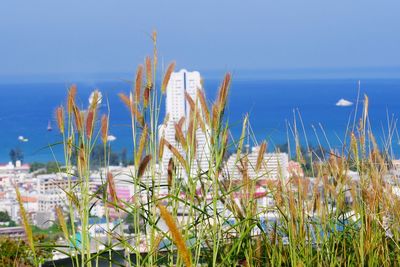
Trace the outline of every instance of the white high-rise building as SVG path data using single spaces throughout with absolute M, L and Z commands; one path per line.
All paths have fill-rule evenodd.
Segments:
M 203 90 L 201 83 L 201 78 L 200 73 L 196 71 L 192 72 L 183 69 L 178 72 L 172 73 L 166 89 L 166 116 L 168 116 L 167 124 L 160 127 L 160 137 L 164 137 L 170 144 L 178 149 L 181 154 L 185 157 L 185 153 L 183 149 L 176 140 L 175 124 L 177 124 L 183 117 L 185 121 L 181 128 L 186 137 L 190 119 L 190 106 L 185 96 L 185 92 L 192 98 L 201 114 L 202 114 L 200 103 L 197 97 L 197 89 Z M 200 127 L 196 131 L 196 153 L 194 161 L 192 165 L 192 172 L 205 171 L 208 169 L 210 150 L 207 136 Z M 167 147 L 164 151 L 162 162 L 163 174 L 165 175 L 167 171 L 168 162 L 173 155 L 171 151 Z

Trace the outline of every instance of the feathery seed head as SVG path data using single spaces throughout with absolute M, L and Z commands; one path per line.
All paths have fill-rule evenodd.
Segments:
M 108 116 L 105 114 L 103 114 L 101 120 L 101 138 L 104 144 L 107 142 L 108 132 Z
M 140 102 L 141 90 L 142 86 L 143 72 L 143 65 L 139 65 L 137 70 L 135 84 L 135 101 L 134 101 L 137 106 Z
M 130 97 L 129 97 L 122 93 L 119 93 L 118 95 L 121 100 L 130 111 L 133 117 L 135 117 L 142 126 L 144 125 L 144 118 L 143 116 L 135 106 L 132 102 L 134 102 L 131 100 L 132 96 L 131 94 Z
M 108 191 L 110 195 L 111 199 L 114 203 L 117 203 L 118 201 L 118 199 L 116 191 L 114 177 L 112 173 L 110 172 L 108 172 L 107 175 Z
M 79 133 L 81 134 L 83 130 L 83 120 L 81 112 L 77 106 L 73 102 L 72 107 L 73 111 L 75 120 L 76 127 L 78 132 Z
M 90 104 L 89 109 L 94 110 L 96 110 L 98 106 L 98 105 L 101 100 L 100 98 L 101 94 L 98 89 L 97 91 L 97 89 L 93 91 L 90 101 Z
M 264 159 L 264 155 L 266 150 L 266 142 L 264 141 L 261 145 L 259 149 L 259 153 L 258 154 L 256 166 L 255 170 L 258 171 L 260 170 L 261 166 L 262 163 Z
M 24 207 L 20 192 L 18 186 L 19 185 L 14 185 L 15 188 L 17 201 L 19 205 L 20 213 L 21 218 L 23 226 L 24 229 L 28 240 L 28 244 L 35 258 L 36 258 L 36 255 L 34 243 L 32 229 L 29 223 L 29 221 L 28 216 Z
M 67 110 L 68 114 L 71 114 L 73 111 L 73 107 L 75 103 L 75 99 L 77 91 L 77 87 L 74 83 L 73 85 L 71 85 L 68 91 L 67 106 Z
M 159 202 L 157 206 L 159 210 L 161 218 L 164 220 L 170 231 L 172 238 L 172 240 L 175 244 L 177 248 L 180 255 L 185 263 L 185 266 L 189 266 L 188 267 L 192 266 L 191 263 L 191 255 L 186 245 L 177 225 L 172 216 L 168 211 L 166 207 L 160 203 Z
M 198 88 L 197 91 L 197 98 L 199 99 L 202 111 L 206 119 L 207 124 L 210 125 L 210 114 L 205 97 L 204 92 Z
M 152 66 L 151 59 L 148 55 L 145 60 L 146 74 L 146 88 L 148 88 L 148 90 L 151 90 L 153 86 L 152 79 Z
M 158 156 L 159 160 L 161 160 L 163 156 L 164 150 L 164 139 L 165 141 L 164 137 L 161 137 L 160 140 L 159 145 Z
M 60 133 L 64 134 L 64 128 L 65 130 L 64 123 L 65 119 L 64 118 L 64 110 L 63 106 L 59 106 L 56 110 L 56 117 L 57 125 L 59 129 Z
M 68 231 L 67 225 L 64 217 L 63 212 L 60 206 L 58 205 L 55 207 L 57 218 L 61 227 L 61 229 L 64 235 L 64 238 L 67 240 L 69 240 L 70 237 Z
M 88 139 L 90 139 L 92 136 L 94 125 L 94 119 L 95 113 L 94 115 L 94 110 L 90 109 L 88 112 L 86 119 L 86 134 Z
M 174 165 L 173 158 L 170 158 L 168 165 L 168 171 L 167 169 L 168 176 L 168 180 L 167 178 L 168 184 L 168 188 L 171 188 L 173 180 L 173 175 L 175 167 Z
M 147 124 L 145 124 L 142 131 L 140 138 L 138 149 L 137 149 L 135 161 L 136 165 L 138 164 L 142 156 L 148 136 L 148 128 Z
M 148 165 L 152 158 L 153 157 L 149 154 L 150 155 L 146 155 L 140 163 L 139 166 L 137 174 L 137 178 L 139 179 L 143 176 Z
M 151 89 L 150 87 L 146 87 L 144 91 L 144 95 L 143 100 L 144 100 L 143 104 L 144 108 L 147 108 L 149 103 L 150 93 L 150 89 Z
M 165 73 L 161 88 L 162 93 L 165 93 L 166 89 L 170 79 L 171 75 L 175 68 L 175 62 L 172 62 L 168 67 L 166 73 Z

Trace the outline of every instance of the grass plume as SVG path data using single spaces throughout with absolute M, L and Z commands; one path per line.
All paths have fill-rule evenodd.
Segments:
M 148 55 L 145 60 L 146 74 L 146 88 L 149 90 L 151 90 L 153 86 L 152 77 L 152 64 L 151 59 Z
M 171 234 L 172 240 L 175 244 L 176 245 L 179 252 L 185 263 L 185 266 L 189 266 L 188 267 L 192 266 L 191 261 L 191 255 L 180 232 L 178 227 L 172 216 L 168 211 L 166 207 L 159 203 L 158 204 L 157 206 L 160 212 L 160 216 L 164 219 L 165 222 L 168 227 Z
M 166 89 L 170 79 L 171 75 L 175 68 L 175 62 L 171 62 L 173 63 L 170 63 L 164 76 L 164 78 L 162 82 L 161 91 L 163 93 L 165 93 Z
M 107 142 L 108 134 L 108 124 L 109 124 L 108 120 L 108 116 L 105 114 L 103 114 L 101 120 L 101 138 L 103 143 L 105 144 Z
M 64 134 L 65 129 L 64 122 L 65 124 L 64 110 L 63 106 L 59 106 L 56 110 L 56 120 L 58 128 L 61 134 Z
M 15 189 L 17 201 L 19 205 L 19 211 L 21 218 L 22 224 L 25 231 L 28 243 L 34 258 L 34 262 L 37 263 L 37 260 L 35 247 L 32 229 L 29 222 L 28 216 L 24 207 L 20 192 L 18 187 L 16 184 Z
M 141 65 L 139 65 L 137 69 L 135 83 L 135 102 L 137 106 L 140 102 L 142 84 L 143 74 L 143 66 Z

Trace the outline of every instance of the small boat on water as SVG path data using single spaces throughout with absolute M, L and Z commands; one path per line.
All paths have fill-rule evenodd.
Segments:
M 19 137 L 18 135 L 18 140 L 21 142 L 27 142 L 30 140 L 24 137 L 25 136 L 20 135 Z
M 51 121 L 49 120 L 48 122 L 47 131 L 52 131 Z
M 345 107 L 352 106 L 353 104 L 354 103 L 350 101 L 342 98 L 336 103 L 336 106 Z

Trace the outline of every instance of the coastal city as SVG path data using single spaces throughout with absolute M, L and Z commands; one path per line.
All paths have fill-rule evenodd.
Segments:
M 30 164 L 16 160 L 0 166 L 0 211 L 3 215 L 1 223 L 0 235 L 17 240 L 27 238 L 22 222 L 20 207 L 21 203 L 31 223 L 39 233 L 51 230 L 51 237 L 57 245 L 64 246 L 64 250 L 52 251 L 50 257 L 54 260 L 66 258 L 72 245 L 70 240 L 65 240 L 58 222 L 57 209 L 67 214 L 70 210 L 68 198 L 68 188 L 73 188 L 79 183 L 78 171 L 75 166 L 68 174 L 61 162 L 52 167 L 45 164 Z M 234 151 L 225 157 L 219 179 L 233 187 L 233 202 L 239 205 L 243 198 L 249 197 L 257 201 L 257 215 L 260 221 L 276 222 L 280 217 L 275 208 L 278 200 L 273 193 L 274 188 L 282 186 L 293 192 L 305 191 L 305 198 L 312 198 L 316 191 L 321 196 L 319 205 L 324 205 L 325 181 L 307 174 L 302 165 L 286 152 L 268 152 L 265 143 L 255 146 L 243 145 L 242 151 Z M 137 166 L 121 162 L 114 166 L 99 167 L 91 170 L 89 177 L 89 194 L 100 198 L 93 198 L 90 209 L 89 231 L 92 253 L 102 251 L 112 228 L 114 237 L 117 233 L 127 236 L 134 248 L 137 236 L 133 235 L 133 222 L 126 212 L 122 212 L 114 207 L 108 207 L 101 201 L 100 192 L 109 181 L 108 176 L 113 176 L 113 189 L 117 200 L 125 206 L 135 202 L 139 198 L 142 203 L 146 203 L 150 195 L 156 195 L 161 199 L 170 195 L 170 164 L 175 155 L 173 149 L 166 149 L 155 167 L 155 175 L 148 169 L 141 179 L 141 186 L 146 190 L 138 190 L 134 179 L 139 170 Z M 179 141 L 179 130 L 185 135 L 189 134 L 191 125 L 183 118 L 191 116 L 191 99 L 199 103 L 198 94 L 203 92 L 200 73 L 181 70 L 172 73 L 166 91 L 166 102 L 165 107 L 168 120 L 158 127 L 159 140 L 177 148 L 178 152 L 185 157 L 186 150 Z M 203 131 L 200 126 L 195 132 L 197 142 L 194 160 L 190 170 L 191 175 L 197 176 L 209 168 L 210 148 L 208 130 Z M 400 199 L 400 189 L 395 182 L 400 178 L 400 160 L 392 160 L 385 180 L 393 184 L 391 189 Z M 246 177 L 255 182 L 251 191 L 244 193 L 242 185 L 244 177 L 242 166 L 244 157 L 247 165 Z M 216 208 L 234 225 L 234 217 L 223 201 L 218 201 Z M 176 183 L 187 183 L 188 177 L 187 169 L 181 167 L 176 169 Z M 360 186 L 360 175 L 355 171 L 347 170 L 344 174 L 356 187 Z M 140 245 L 136 249 L 144 253 L 149 253 L 146 243 L 149 239 L 144 230 L 140 237 Z M 184 205 L 178 206 L 176 221 L 184 221 L 188 214 Z M 202 196 L 200 182 L 196 186 L 196 195 L 205 200 L 213 200 L 212 192 Z M 345 195 L 345 203 L 350 205 L 353 201 L 349 187 Z M 183 191 L 178 196 L 183 200 L 188 200 Z M 76 221 L 72 222 L 79 228 L 80 222 L 76 213 Z M 167 229 L 166 225 L 160 220 L 158 227 Z M 324 160 L 319 158 L 314 164 L 324 164 Z M 349 210 L 347 215 L 349 219 L 355 211 Z M 114 240 L 117 249 L 120 241 Z M 19 188 L 20 200 L 15 189 Z M 145 222 L 141 222 L 144 228 L 148 227 Z M 325 160 L 332 161 L 332 155 Z M 308 216 L 314 216 L 311 212 Z M 177 129 L 178 124 L 181 128 Z
M 0 267 L 163 267 L 366 266 L 400 266 L 400 55 L 398 45 L 400 41 L 400 0 L 326 1 L 309 0 L 297 1 L 159 1 L 113 1 L 41 0 L 37 1 L 0 1 Z
M 25 233 L 24 229 L 21 225 L 20 206 L 16 193 L 15 187 L 18 187 L 23 205 L 29 217 L 30 222 L 38 228 L 45 230 L 57 223 L 56 206 L 67 212 L 69 210 L 66 192 L 70 182 L 77 183 L 77 178 L 74 174 L 62 172 L 64 168 L 60 163 L 50 170 L 45 164 L 34 170 L 31 165 L 17 160 L 0 166 L 0 211 L 8 215 L 8 221 L 1 222 L 3 226 L 10 226 L 1 229 L 0 234 L 14 238 L 24 237 Z M 177 143 L 175 126 L 186 116 L 190 116 L 190 107 L 184 95 L 188 95 L 196 99 L 197 88 L 201 88 L 201 80 L 200 73 L 183 70 L 172 74 L 166 92 L 166 113 L 169 117 L 168 123 L 159 126 L 159 135 L 172 145 L 178 147 L 181 154 L 185 153 L 182 147 Z M 249 178 L 258 181 L 254 193 L 258 200 L 261 210 L 268 206 L 274 205 L 272 196 L 267 194 L 267 184 L 283 180 L 288 181 L 290 177 L 304 177 L 301 166 L 297 162 L 290 160 L 288 153 L 273 153 L 264 150 L 263 154 L 264 164 L 257 171 L 253 168 L 249 168 Z M 94 195 L 103 187 L 110 172 L 114 178 L 116 195 L 119 200 L 130 203 L 137 195 L 133 175 L 138 171 L 134 165 L 125 165 L 121 162 L 115 166 L 100 167 L 90 172 L 90 192 Z M 167 167 L 170 160 L 175 155 L 169 150 L 165 150 L 162 158 L 156 168 L 159 171 L 154 181 L 150 172 L 146 172 L 142 179 L 144 187 L 151 188 L 154 184 L 157 185 L 157 196 L 162 197 L 168 195 Z M 104 203 L 94 202 L 90 212 L 91 220 L 90 232 L 92 236 L 106 236 L 110 225 L 106 226 L 105 217 L 106 213 Z M 196 132 L 197 146 L 197 152 L 192 169 L 194 173 L 198 168 L 204 170 L 208 167 L 210 152 L 208 137 L 199 128 Z M 239 183 L 242 177 L 237 165 L 237 153 L 232 153 L 224 162 L 224 176 L 228 176 L 233 184 Z M 240 157 L 247 156 L 249 166 L 256 166 L 260 151 L 260 146 L 251 148 L 247 146 L 246 150 L 241 153 Z M 109 214 L 112 221 L 118 221 L 118 225 L 122 231 L 129 233 L 130 224 L 122 221 L 121 215 L 114 210 Z M 141 191 L 139 198 L 147 199 L 149 191 Z M 189 125 L 184 123 L 183 132 L 187 134 Z M 237 200 L 243 197 L 240 191 L 234 195 Z M 181 173 L 181 179 L 186 179 L 185 174 Z M 219 209 L 224 209 L 222 203 L 219 203 Z M 77 174 L 77 168 L 72 171 Z M 60 242 L 64 242 L 60 235 Z M 213 198 L 210 196 L 203 196 L 207 198 Z

